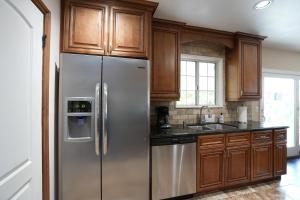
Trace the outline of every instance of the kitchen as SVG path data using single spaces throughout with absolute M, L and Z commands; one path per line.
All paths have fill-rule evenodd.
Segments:
M 4 135 L 6 143 L 1 143 L 0 199 L 56 199 L 60 200 L 91 199 L 113 200 L 122 199 L 134 200 L 187 199 L 299 199 L 298 184 L 299 146 L 300 44 L 296 38 L 300 30 L 295 24 L 300 4 L 294 0 L 289 6 L 279 0 L 252 0 L 248 2 L 191 1 L 83 0 L 27 0 L 22 3 L 18 0 L 5 0 L 1 5 L 1 24 L 4 28 L 1 52 L 3 62 L 12 67 L 6 70 L 4 74 L 20 71 L 19 78 L 14 79 L 16 87 L 32 79 L 32 86 L 24 84 L 22 105 L 32 105 L 31 107 L 21 106 L 18 111 L 4 110 L 6 117 L 1 118 L 1 125 L 8 134 Z M 43 34 L 42 40 L 24 43 L 18 33 L 33 39 L 19 20 L 20 16 L 31 27 L 31 33 Z M 35 73 L 30 74 L 20 67 L 22 62 L 29 66 L 28 57 L 40 55 L 39 63 L 35 63 Z M 0 103 L 9 105 L 18 97 L 2 87 L 2 92 L 7 98 Z M 21 126 L 13 128 L 7 119 L 17 115 Z M 16 21 L 14 26 L 3 20 L 10 17 Z M 27 54 L 21 49 L 32 49 L 33 54 Z M 19 59 L 10 59 L 14 50 Z M 3 81 L 12 82 L 6 75 L 1 77 Z M 43 45 L 42 50 L 31 44 Z M 31 114 L 33 121 L 24 120 Z M 14 10 L 21 14 L 17 19 Z M 18 149 L 14 154 L 5 154 Z M 290 29 L 281 27 L 290 25 Z M 36 113 L 43 113 L 38 118 Z

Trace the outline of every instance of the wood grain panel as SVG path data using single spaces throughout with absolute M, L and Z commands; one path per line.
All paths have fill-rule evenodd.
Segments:
M 242 92 L 242 96 L 254 96 L 259 98 L 260 96 L 260 83 L 261 73 L 260 54 L 260 50 L 259 43 L 255 42 L 242 41 L 241 44 L 241 54 L 242 58 L 241 58 L 242 88 L 241 87 Z
M 270 178 L 273 176 L 273 145 L 271 144 L 264 145 L 266 144 L 263 145 L 255 146 L 252 147 L 252 180 L 260 180 Z
M 251 168 L 250 170 L 251 164 L 251 149 L 249 145 L 245 147 L 231 148 L 227 149 L 226 166 L 226 185 L 235 185 L 243 183 L 249 182 L 251 178 Z
M 148 40 L 150 39 L 151 31 L 151 21 L 150 12 L 137 9 L 116 6 L 112 6 L 110 10 L 110 35 L 109 54 L 118 56 L 135 57 L 148 57 L 149 45 Z
M 286 143 L 287 141 L 287 130 L 285 129 L 282 129 L 278 130 L 274 130 L 274 142 L 277 143 L 283 143 L 281 142 Z
M 211 190 L 225 186 L 224 185 L 224 160 L 225 154 L 224 150 L 216 150 L 212 152 L 211 151 L 207 152 L 203 151 L 198 152 L 198 157 L 197 178 L 197 184 L 198 192 L 208 191 Z
M 226 101 L 238 101 L 257 100 L 261 98 L 261 42 L 265 37 L 255 36 L 251 35 L 242 33 L 237 33 L 235 37 L 235 45 L 233 49 L 226 48 L 226 74 L 225 72 L 226 80 Z
M 283 175 L 287 173 L 287 148 L 286 143 L 281 143 L 279 144 L 275 144 L 274 147 L 274 176 L 279 176 Z
M 230 147 L 235 146 L 247 146 L 249 145 L 250 147 L 251 141 L 251 136 L 250 132 L 247 132 L 243 133 L 234 133 L 226 134 L 226 146 Z
M 200 149 L 204 149 L 206 150 L 208 149 L 223 148 L 221 149 L 225 148 L 225 138 L 224 134 L 216 134 L 218 135 L 214 135 L 204 136 L 198 137 L 198 145 Z
M 65 29 L 63 50 L 66 52 L 73 52 L 89 54 L 93 54 L 104 55 L 106 50 L 107 38 L 106 29 L 107 31 L 107 6 L 100 4 L 87 4 L 70 2 L 72 3 L 65 5 L 65 18 L 64 25 Z
M 158 99 L 177 100 L 179 99 L 179 72 L 180 64 L 179 46 L 179 31 L 171 29 L 164 28 L 158 27 L 153 27 L 153 62 L 152 66 L 151 87 L 151 96 L 152 100 Z
M 272 143 L 273 139 L 273 131 L 271 130 L 268 130 L 264 131 L 256 131 L 252 133 L 252 140 L 253 144 L 262 143 L 266 144 L 267 143 Z

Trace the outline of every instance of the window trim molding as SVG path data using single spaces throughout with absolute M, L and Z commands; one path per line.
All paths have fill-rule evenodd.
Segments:
M 214 57 L 195 55 L 185 54 L 181 54 L 181 59 L 179 60 L 186 60 L 200 62 L 198 61 L 208 62 L 212 62 L 216 64 L 216 80 L 215 84 L 216 98 L 216 105 L 210 105 L 207 107 L 214 108 L 220 108 L 224 107 L 225 98 L 224 97 L 225 84 L 224 82 L 225 78 L 224 69 L 224 58 L 220 57 Z M 176 100 L 175 108 L 199 108 L 203 106 L 205 105 L 177 105 L 177 101 Z

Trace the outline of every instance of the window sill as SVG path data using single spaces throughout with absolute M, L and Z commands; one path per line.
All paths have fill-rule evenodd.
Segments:
M 200 109 L 202 107 L 207 105 L 195 106 L 177 106 L 176 104 L 175 109 Z M 208 106 L 208 108 L 222 108 L 225 106 L 221 105 L 215 105 L 211 106 Z

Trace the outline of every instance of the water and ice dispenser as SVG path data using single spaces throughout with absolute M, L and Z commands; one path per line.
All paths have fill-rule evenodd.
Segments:
M 65 119 L 65 141 L 75 141 L 73 142 L 80 141 L 89 141 L 93 140 L 93 132 L 94 110 L 94 99 L 89 97 L 68 97 L 70 98 L 66 98 L 65 105 L 64 113 Z

